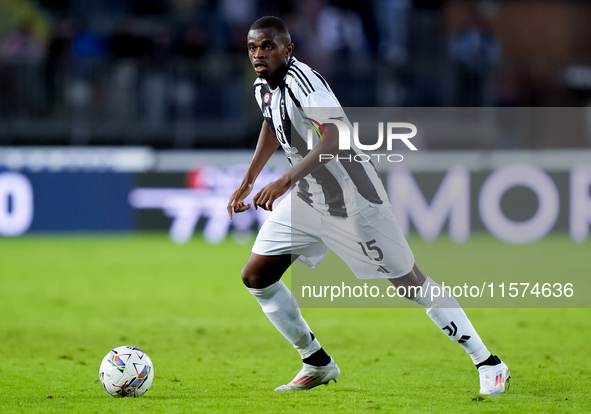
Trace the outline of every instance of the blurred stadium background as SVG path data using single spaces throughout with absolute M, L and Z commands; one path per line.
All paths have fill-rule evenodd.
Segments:
M 311 64 L 326 77 L 344 106 L 408 108 L 419 111 L 403 113 L 408 121 L 428 107 L 433 115 L 419 127 L 419 154 L 394 169 L 379 167 L 387 184 L 397 179 L 408 184 L 410 201 L 397 209 L 409 232 L 416 229 L 421 237 L 432 240 L 448 225 L 453 240 L 465 241 L 471 230 L 487 230 L 505 242 L 532 242 L 552 231 L 569 232 L 573 241 L 586 241 L 591 220 L 590 181 L 591 148 L 591 5 L 588 1 L 452 0 L 307 0 L 301 1 L 237 0 L 0 0 L 0 236 L 17 236 L 28 232 L 168 230 L 176 242 L 187 242 L 196 227 L 212 242 L 222 241 L 230 228 L 240 238 L 265 217 L 259 213 L 245 214 L 231 225 L 224 216 L 227 195 L 233 190 L 251 156 L 262 119 L 252 97 L 253 74 L 243 45 L 248 27 L 258 16 L 272 14 L 285 18 L 291 30 L 298 59 Z M 271 162 L 267 180 L 286 168 L 280 155 Z M 492 200 L 499 208 L 482 208 L 482 202 Z M 497 184 L 496 189 L 481 190 L 488 180 Z M 415 180 L 424 198 L 412 193 Z M 461 187 L 461 197 L 451 191 L 455 183 Z M 505 169 L 518 162 L 524 169 Z

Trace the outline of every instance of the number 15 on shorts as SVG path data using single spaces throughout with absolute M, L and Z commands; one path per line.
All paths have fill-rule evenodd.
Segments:
M 375 245 L 376 241 L 375 239 L 365 242 L 357 242 L 361 248 L 364 255 L 371 259 L 375 261 L 381 261 L 384 256 L 382 251 L 379 247 Z

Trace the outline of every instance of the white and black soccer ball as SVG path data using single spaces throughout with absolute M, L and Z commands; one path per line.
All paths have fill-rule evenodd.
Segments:
M 105 390 L 111 395 L 115 397 L 138 397 L 144 394 L 151 386 L 154 376 L 154 370 L 152 362 L 148 355 L 138 348 L 131 346 L 120 346 L 111 350 L 103 359 L 99 369 L 99 378 Z

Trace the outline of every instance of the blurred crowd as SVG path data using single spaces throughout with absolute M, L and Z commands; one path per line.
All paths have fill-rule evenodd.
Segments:
M 253 129 L 251 86 L 254 79 L 245 50 L 245 36 L 251 23 L 262 15 L 280 15 L 289 25 L 298 59 L 310 63 L 328 79 L 344 106 L 533 106 L 545 103 L 524 92 L 515 76 L 505 76 L 503 45 L 490 23 L 492 1 L 476 1 L 460 24 L 452 29 L 444 21 L 445 0 L 283 0 L 18 0 L 21 6 L 27 4 L 37 12 L 0 28 L 0 122 L 7 126 L 0 135 L 0 145 L 55 142 L 81 144 L 96 143 L 145 144 L 164 147 L 196 147 L 246 144 Z M 12 7 L 0 5 L 0 12 L 11 12 L 17 17 L 17 3 L 3 0 Z M 573 106 L 586 102 L 573 100 Z

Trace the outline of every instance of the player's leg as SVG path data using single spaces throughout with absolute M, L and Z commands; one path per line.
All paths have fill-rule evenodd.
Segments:
M 479 364 L 487 360 L 491 354 L 486 347 L 457 301 L 448 291 L 441 289 L 441 286 L 422 273 L 418 266 L 415 264 L 408 274 L 398 278 L 390 278 L 389 281 L 397 287 L 406 287 L 407 297 L 426 309 L 426 313 L 441 330 L 447 334 L 449 338 L 459 343 L 472 359 L 475 364 Z
M 290 383 L 278 387 L 275 391 L 303 390 L 327 383 L 331 380 L 336 380 L 340 370 L 320 345 L 304 319 L 296 302 L 290 291 L 280 279 L 283 274 L 298 256 L 288 254 L 273 256 L 266 256 L 252 253 L 242 272 L 242 280 L 252 295 L 256 298 L 265 314 L 277 329 L 294 347 L 300 354 L 303 361 L 304 367 Z
M 503 392 L 505 379 L 510 375 L 505 365 L 488 351 L 463 310 L 453 296 L 446 292 L 435 282 L 423 274 L 415 263 L 414 256 L 403 234 L 390 209 L 385 207 L 363 209 L 360 214 L 343 220 L 328 218 L 323 221 L 323 240 L 351 269 L 358 278 L 388 278 L 396 287 L 405 287 L 406 296 L 426 309 L 428 315 L 438 327 L 453 340 L 459 343 L 470 356 L 478 368 L 481 375 L 481 392 L 489 394 Z M 490 381 L 482 377 L 490 366 L 495 367 L 494 388 L 490 388 Z M 498 368 L 504 372 L 498 377 Z M 444 294 L 430 295 L 439 291 Z
M 389 279 L 391 283 L 398 287 L 404 286 L 407 293 L 407 297 L 426 309 L 426 313 L 437 326 L 452 340 L 460 344 L 472 359 L 480 374 L 480 394 L 497 394 L 505 391 L 505 383 L 510 379 L 510 372 L 506 365 L 496 356 L 491 354 L 474 328 L 469 319 L 455 298 L 429 277 L 424 275 L 415 263 L 412 270 L 408 274 L 398 278 Z
M 290 291 L 281 280 L 283 274 L 298 256 L 291 251 L 300 253 L 314 264 L 324 256 L 320 253 L 327 247 L 320 245 L 318 239 L 309 234 L 309 229 L 297 226 L 291 218 L 291 201 L 289 196 L 278 205 L 267 219 L 260 230 L 253 246 L 252 253 L 242 271 L 242 280 L 253 296 L 257 299 L 263 311 L 276 328 L 298 351 L 303 361 L 304 367 L 293 381 L 276 389 L 278 391 L 297 389 L 308 389 L 337 378 L 339 374 L 338 368 L 320 345 L 304 319 L 296 302 Z M 314 253 L 306 253 L 307 248 Z M 308 220 L 309 224 L 314 220 Z
M 296 257 L 288 254 L 273 256 L 265 256 L 252 253 L 242 271 L 242 278 L 243 282 L 250 292 L 258 301 L 264 313 L 277 329 L 296 349 L 304 360 L 316 354 L 321 348 L 303 317 L 291 293 L 287 287 L 280 279 Z M 328 356 L 327 357 L 323 364 L 330 362 Z

